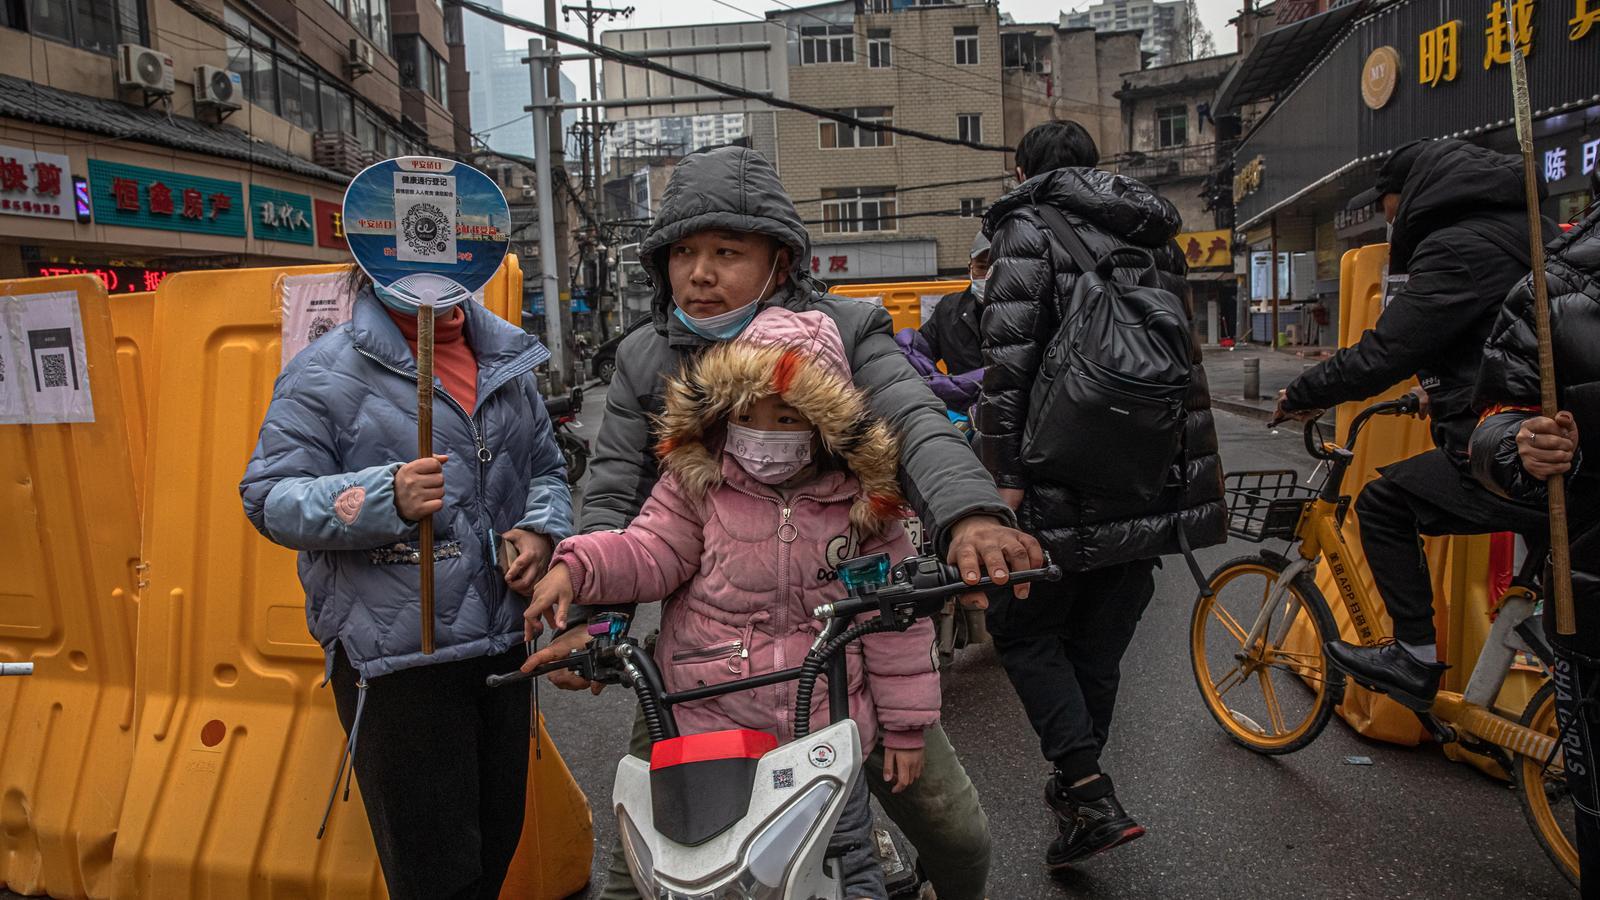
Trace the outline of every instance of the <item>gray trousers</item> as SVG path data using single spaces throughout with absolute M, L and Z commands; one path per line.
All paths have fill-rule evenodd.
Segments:
M 882 779 L 884 753 L 882 747 L 875 748 L 864 763 L 863 780 L 884 811 L 910 840 L 922 867 L 940 900 L 983 900 L 991 856 L 991 840 L 987 820 L 975 788 L 941 726 L 935 725 L 925 732 L 925 765 L 921 777 L 903 792 L 894 795 Z M 633 885 L 620 845 L 614 841 L 605 889 L 598 900 L 642 900 Z M 642 715 L 636 715 L 629 751 L 636 758 L 649 759 L 649 739 Z

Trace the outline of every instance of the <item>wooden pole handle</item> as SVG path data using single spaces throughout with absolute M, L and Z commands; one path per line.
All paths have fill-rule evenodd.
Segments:
M 1525 59 L 1521 48 L 1516 41 L 1515 23 L 1508 9 L 1508 40 L 1512 46 L 1511 75 L 1518 141 L 1522 156 L 1525 196 L 1529 225 L 1531 279 L 1540 376 L 1541 415 L 1553 419 L 1558 413 L 1557 387 L 1553 349 L 1538 182 L 1532 133 L 1532 119 Z M 1546 593 L 1554 602 L 1557 635 L 1573 635 L 1576 631 L 1564 479 L 1558 475 L 1546 480 L 1551 542 L 1551 584 L 1545 586 Z
M 433 308 L 424 306 L 418 309 L 417 366 L 418 428 L 418 459 L 433 456 L 432 435 L 434 331 Z M 432 515 L 427 515 L 419 522 L 421 635 L 421 651 L 430 655 L 435 651 L 434 625 L 435 614 L 434 591 L 434 537 Z

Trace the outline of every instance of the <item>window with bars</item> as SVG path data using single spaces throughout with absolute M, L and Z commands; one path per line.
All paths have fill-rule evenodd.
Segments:
M 963 217 L 982 217 L 985 207 L 983 198 L 962 198 L 960 201 L 960 215 Z
M 979 49 L 978 26 L 962 26 L 954 28 L 954 60 L 956 65 L 979 65 Z
M 827 188 L 821 191 L 822 204 L 823 232 L 828 234 L 871 232 L 891 232 L 896 230 L 896 202 L 893 187 Z
M 420 35 L 408 34 L 394 36 L 395 54 L 399 65 L 401 86 L 422 91 L 442 104 L 448 94 L 446 80 L 447 65 L 444 60 Z
M 348 8 L 346 17 L 357 30 L 374 44 L 377 49 L 386 54 L 391 54 L 389 0 L 348 0 Z
M 854 34 L 852 26 L 840 25 L 821 26 L 802 26 L 800 32 L 801 63 L 805 65 L 834 63 L 853 63 Z
M 894 145 L 894 132 L 874 130 L 841 123 L 826 119 L 819 119 L 819 149 L 828 149 L 890 147 Z M 872 124 L 893 125 L 892 107 L 863 107 L 836 110 L 847 116 Z
M 1187 141 L 1187 107 L 1181 106 L 1158 107 L 1155 112 L 1159 147 L 1164 148 L 1185 145 Z
M 892 48 L 890 37 L 891 33 L 890 29 L 868 29 L 867 36 L 868 65 L 872 68 L 891 68 Z
M 981 114 L 958 114 L 957 118 L 958 132 L 958 139 L 965 141 L 982 142 L 982 119 Z

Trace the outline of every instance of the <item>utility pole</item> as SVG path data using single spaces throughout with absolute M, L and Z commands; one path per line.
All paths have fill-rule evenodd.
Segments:
M 567 340 L 569 315 L 560 295 L 565 242 L 557 243 L 562 205 L 556 201 L 553 180 L 555 150 L 551 138 L 559 139 L 558 94 L 553 100 L 547 90 L 546 72 L 559 69 L 559 51 L 553 46 L 547 51 L 541 38 L 531 38 L 528 45 L 533 121 L 536 180 L 538 199 L 541 288 L 544 303 L 547 347 L 551 352 L 549 388 L 553 396 L 565 390 L 572 371 L 572 356 Z M 556 119 L 557 126 L 553 129 L 548 126 L 547 117 Z
M 570 271 L 569 227 L 566 203 L 558 199 L 558 191 L 553 189 L 548 195 L 541 194 L 539 203 L 544 204 L 546 195 L 554 215 L 556 268 L 561 292 L 546 296 L 546 315 L 559 317 L 562 334 L 569 337 L 572 333 L 570 302 L 563 294 L 570 294 L 572 283 Z M 548 49 L 551 54 L 544 69 L 546 98 L 554 105 L 548 111 L 548 134 L 552 184 L 557 180 L 567 184 L 560 107 L 561 100 L 559 46 L 552 40 Z M 552 31 L 558 30 L 557 13 L 557 0 L 545 0 L 545 25 Z M 563 373 L 574 373 L 573 348 L 569 341 L 561 347 Z M 557 391 L 566 389 L 564 384 L 556 387 Z M 581 383 L 581 372 L 575 381 Z M 553 354 L 559 351 L 551 347 Z M 540 119 L 536 112 L 535 121 Z
M 589 208 L 590 223 L 598 223 L 603 218 L 602 159 L 602 124 L 597 106 L 589 106 L 585 108 L 584 135 L 584 196 Z M 590 229 L 589 252 L 593 254 L 594 265 L 592 282 L 588 284 L 596 345 L 606 338 L 601 295 L 609 281 L 606 271 L 606 250 L 597 226 Z M 587 38 L 592 44 L 595 40 L 595 25 L 603 19 L 612 20 L 631 16 L 635 10 L 631 6 L 622 8 L 595 6 L 593 0 L 585 0 L 584 6 L 561 6 L 564 19 L 575 13 L 584 21 Z M 589 100 L 593 103 L 599 101 L 596 59 L 592 54 L 588 60 Z

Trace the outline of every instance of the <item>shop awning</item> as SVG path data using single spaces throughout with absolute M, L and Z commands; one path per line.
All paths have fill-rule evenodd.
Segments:
M 350 177 L 296 156 L 269 143 L 255 140 L 236 126 L 225 124 L 208 125 L 186 116 L 170 116 L 163 110 L 143 108 L 114 100 L 83 95 L 0 74 L 0 117 L 105 135 L 117 140 L 132 140 L 205 155 L 227 158 L 341 184 L 348 183 Z
M 1348 24 L 1367 9 L 1367 0 L 1355 0 L 1316 15 L 1267 32 L 1230 71 L 1219 88 L 1212 105 L 1215 116 L 1230 113 L 1238 107 L 1279 93 L 1289 88 Z

